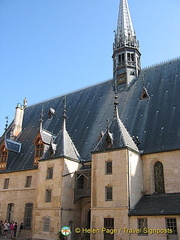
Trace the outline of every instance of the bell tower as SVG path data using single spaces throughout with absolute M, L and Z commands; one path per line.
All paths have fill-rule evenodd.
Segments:
M 122 83 L 127 83 L 128 86 L 130 83 L 133 79 L 138 77 L 140 69 L 140 58 L 141 54 L 139 50 L 139 42 L 137 41 L 135 31 L 134 31 L 129 10 L 128 4 L 128 0 L 120 0 L 119 13 L 117 26 L 117 30 L 115 33 L 115 38 L 113 46 L 113 56 L 112 54 L 113 62 L 113 76 L 115 84 L 116 85 L 118 85 Z

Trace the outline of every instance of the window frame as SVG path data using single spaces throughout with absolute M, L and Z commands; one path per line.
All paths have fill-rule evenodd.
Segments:
M 104 228 L 109 229 L 114 229 L 114 218 L 104 218 Z M 104 235 L 104 240 L 114 240 L 114 233 L 112 234 L 108 233 L 107 234 L 105 230 Z
M 50 232 L 50 217 L 49 216 L 45 216 L 44 218 L 43 216 L 43 227 L 42 231 L 45 232 Z M 47 221 L 48 221 L 48 222 L 47 223 Z
M 46 189 L 45 194 L 45 202 L 47 203 L 51 202 L 52 196 L 52 189 Z
M 49 179 L 53 179 L 53 167 L 48 167 L 47 170 L 46 179 L 48 180 Z
M 113 173 L 112 162 L 113 161 L 109 160 L 105 162 L 105 174 L 108 175 L 114 174 Z M 108 164 L 110 164 L 111 163 L 110 167 L 109 166 L 108 168 Z M 110 168 L 110 172 L 109 169 L 109 167 Z
M 32 215 L 33 211 L 33 203 L 27 203 L 25 204 L 24 217 L 24 228 L 28 229 L 32 228 L 32 219 L 33 213 Z
M 3 189 L 8 189 L 9 187 L 10 178 L 5 178 L 4 180 L 4 184 Z
M 138 234 L 138 235 L 142 236 L 140 235 L 147 236 L 148 235 L 148 231 L 147 233 L 145 233 L 143 231 L 145 227 L 147 230 L 148 226 L 148 219 L 146 218 L 137 218 L 137 227 L 140 231 Z
M 105 201 L 113 201 L 113 187 L 111 186 L 106 186 L 105 189 Z M 110 193 L 110 197 L 109 195 Z
M 162 162 L 158 161 L 154 164 L 154 182 L 155 192 L 160 193 L 165 193 L 165 188 L 164 173 L 164 168 Z
M 174 231 L 172 233 L 168 233 L 168 235 L 173 235 L 177 236 L 178 235 L 177 220 L 175 217 L 166 217 L 165 220 L 166 224 L 166 228 L 168 229 L 172 229 Z M 170 222 L 171 219 L 171 224 L 168 224 L 168 220 Z
M 31 185 L 32 180 L 32 176 L 26 176 L 26 182 L 25 187 L 30 187 Z

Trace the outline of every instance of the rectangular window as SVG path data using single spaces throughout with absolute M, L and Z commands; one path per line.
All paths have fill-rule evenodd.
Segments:
M 145 227 L 147 230 L 148 227 L 147 222 L 147 218 L 138 218 L 137 221 L 138 229 L 140 230 L 139 235 L 148 235 L 147 232 L 148 231 L 144 231 Z
M 8 189 L 9 185 L 9 178 L 5 178 L 4 183 L 4 187 L 2 188 L 7 189 Z
M 53 167 L 51 167 L 47 169 L 47 174 L 46 179 L 52 179 L 53 177 Z
M 25 187 L 30 187 L 31 185 L 32 176 L 27 176 L 26 179 L 26 183 Z
M 43 231 L 45 232 L 49 232 L 50 230 L 50 217 L 44 217 L 43 220 Z
M 105 200 L 108 201 L 112 201 L 113 200 L 112 187 L 105 187 Z
M 106 174 L 112 174 L 112 161 L 107 161 L 106 164 Z
M 51 202 L 51 200 L 52 190 L 48 190 L 48 188 L 46 191 L 45 202 Z
M 169 229 L 167 228 L 172 229 L 172 233 L 167 235 L 177 235 L 178 234 L 177 231 L 177 223 L 176 218 L 166 218 L 166 228 Z
M 31 228 L 32 226 L 32 218 L 33 204 L 32 203 L 28 203 L 26 204 L 25 205 L 24 220 L 24 228 Z
M 8 222 L 11 222 L 13 219 L 14 207 L 14 203 L 9 203 L 7 207 L 7 213 L 6 218 Z
M 109 229 L 114 229 L 114 218 L 104 218 L 104 228 Z M 114 234 L 106 233 L 108 232 L 107 230 L 104 234 L 104 240 L 114 240 Z

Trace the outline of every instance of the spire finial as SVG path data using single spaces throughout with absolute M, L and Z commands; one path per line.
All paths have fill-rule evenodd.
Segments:
M 66 121 L 67 117 L 66 112 L 66 104 L 67 100 L 66 102 L 66 96 L 65 95 L 63 101 L 64 103 L 63 117 L 63 128 L 67 127 L 66 126 Z
M 9 121 L 8 116 L 5 117 L 6 121 L 6 122 L 4 130 L 6 131 L 8 127 L 8 119 Z
M 27 102 L 26 96 L 23 101 L 23 107 L 26 108 Z
M 118 20 L 117 33 L 116 35 L 117 39 L 116 38 L 117 44 L 119 44 L 121 46 L 127 45 L 130 46 L 138 46 L 138 42 L 136 41 L 136 37 L 132 22 L 129 9 L 128 2 L 127 0 L 121 0 L 120 3 Z
M 118 102 L 117 97 L 118 99 L 117 95 L 115 95 L 114 106 L 114 118 L 118 118 L 119 114 L 118 116 Z
M 43 119 L 44 111 L 43 106 L 42 104 L 42 108 L 40 116 L 40 121 L 39 119 L 40 123 L 40 129 L 42 129 Z

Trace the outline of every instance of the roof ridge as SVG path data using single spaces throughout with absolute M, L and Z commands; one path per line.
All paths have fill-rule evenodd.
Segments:
M 63 97 L 68 95 L 73 94 L 75 93 L 83 90 L 86 89 L 97 86 L 106 82 L 108 82 L 112 80 L 113 80 L 113 78 L 109 78 L 106 80 L 104 80 L 98 83 L 92 85 L 86 86 L 88 87 L 84 87 L 74 90 L 75 91 L 65 93 L 61 95 L 58 95 L 54 97 L 47 99 L 43 101 L 40 101 L 36 103 L 32 104 L 28 106 L 25 107 L 27 108 L 37 105 L 41 103 L 43 103 L 53 100 L 57 98 Z
M 172 61 L 180 60 L 180 56 L 177 56 L 179 57 L 175 57 L 167 60 L 162 61 L 158 63 L 147 66 L 141 69 L 142 70 L 146 70 L 150 68 L 155 67 L 168 63 Z

